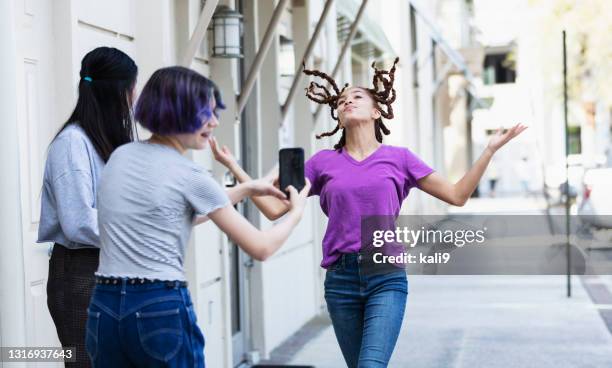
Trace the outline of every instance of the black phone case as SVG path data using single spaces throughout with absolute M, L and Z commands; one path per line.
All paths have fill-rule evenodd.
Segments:
M 304 152 L 302 148 L 284 148 L 279 151 L 279 185 L 281 190 L 289 197 L 289 193 L 284 189 L 289 185 L 294 186 L 298 191 L 301 191 L 305 185 L 304 170 Z

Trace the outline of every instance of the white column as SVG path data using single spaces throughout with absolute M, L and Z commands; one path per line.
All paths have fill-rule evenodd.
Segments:
M 313 141 L 315 124 L 310 110 L 309 101 L 303 93 L 309 83 L 309 78 L 302 78 L 298 89 L 301 93 L 296 97 L 292 107 L 293 115 L 289 115 L 284 123 L 294 123 L 294 138 L 295 146 L 304 148 L 306 161 L 315 153 Z M 322 256 L 321 245 L 324 228 L 317 228 L 318 218 L 324 216 L 316 200 L 310 200 L 303 218 L 302 222 L 308 222 L 309 238 L 313 240 L 312 252 L 315 262 L 312 269 L 314 281 L 313 300 L 315 310 L 319 310 L 325 304 L 322 283 L 322 274 L 319 262 Z M 296 59 L 296 69 L 303 60 L 299 60 L 297 55 L 303 55 L 314 30 L 311 21 L 314 17 L 309 13 L 314 10 L 312 6 L 304 2 L 304 6 L 293 6 L 292 19 L 293 35 Z M 320 13 L 320 7 L 313 12 Z M 319 38 L 324 38 L 322 33 Z
M 14 1 L 0 1 L 0 42 L 2 53 L 0 60 L 0 78 L 3 82 L 3 87 L 0 93 L 0 128 L 2 133 L 3 141 L 0 145 L 0 170 L 2 174 L 0 181 L 0 322 L 0 346 L 24 346 L 26 341 L 24 281 L 24 274 L 22 248 L 19 159 L 17 116 L 17 89 L 16 66 L 17 62 Z
M 281 118 L 278 81 L 278 55 L 280 46 L 278 37 L 275 36 L 261 67 L 258 81 L 263 92 L 260 97 L 260 107 L 262 112 L 260 149 L 261 153 L 261 175 L 265 174 L 278 161 L 279 139 L 278 137 Z M 259 12 L 258 10 L 259 21 L 259 33 L 262 37 L 267 27 L 270 22 L 278 2 L 269 0 L 258 2 Z
M 244 154 L 241 150 L 240 124 L 235 119 L 237 107 L 236 98 L 238 91 L 236 82 L 239 77 L 236 72 L 238 60 L 233 59 L 215 58 L 209 57 L 210 78 L 220 89 L 226 109 L 221 111 L 220 118 L 220 125 L 214 133 L 220 144 L 225 145 L 244 163 Z M 217 331 L 223 335 L 217 337 L 223 340 L 223 348 L 217 354 L 223 354 L 223 361 L 230 367 L 233 363 L 233 344 L 231 308 L 231 299 L 230 294 L 233 290 L 230 284 L 231 261 L 230 254 L 230 248 L 232 244 L 227 236 L 219 230 L 214 229 L 219 235 L 221 254 L 217 259 L 221 264 L 219 268 L 220 284 L 219 305 L 222 312 L 217 318 L 222 318 L 222 331 Z M 215 163 L 212 167 L 214 176 L 222 182 L 228 170 L 221 164 Z M 230 0 L 221 0 L 218 5 L 226 5 L 235 10 L 235 4 Z M 200 247 L 207 246 L 208 240 L 206 236 L 200 236 L 200 243 L 195 244 Z M 241 318 L 247 314 L 239 312 Z M 242 320 L 243 329 L 246 321 Z

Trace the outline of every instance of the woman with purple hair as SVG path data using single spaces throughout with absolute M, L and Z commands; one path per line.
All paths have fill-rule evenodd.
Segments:
M 264 261 L 283 244 L 301 217 L 310 183 L 299 193 L 291 186 L 286 189 L 291 193 L 289 200 L 268 180 L 257 180 L 236 186 L 226 192 L 207 171 L 182 155 L 189 149 L 203 150 L 218 124 L 218 111 L 224 108 L 219 91 L 213 82 L 194 71 L 181 67 L 170 67 L 157 70 L 145 85 L 135 108 L 135 119 L 153 134 L 149 140 L 127 144 L 116 150 L 110 158 L 100 181 L 98 217 L 101 243 L 100 264 L 96 274 L 96 285 L 88 311 L 86 346 L 94 367 L 204 367 L 204 337 L 197 325 L 195 312 L 186 284 L 183 266 L 185 251 L 193 226 L 210 219 L 248 254 L 258 260 Z M 258 230 L 236 211 L 233 205 L 248 196 L 272 196 L 282 200 L 289 209 L 285 220 L 265 231 Z

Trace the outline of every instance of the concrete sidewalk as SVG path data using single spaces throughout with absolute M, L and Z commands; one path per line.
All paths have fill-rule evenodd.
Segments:
M 479 367 L 603 367 L 612 367 L 612 335 L 598 312 L 599 308 L 612 308 L 612 305 L 594 305 L 578 277 L 573 278 L 573 298 L 566 298 L 565 276 L 409 276 L 410 292 L 402 331 L 389 366 L 398 368 Z M 318 368 L 336 368 L 345 366 L 331 326 L 326 325 L 289 359 L 279 363 L 312 365 Z
M 402 330 L 389 366 L 396 368 L 517 368 L 529 367 L 538 368 L 612 367 L 612 276 L 572 277 L 572 298 L 566 298 L 566 276 L 411 276 L 409 280 L 409 296 Z M 328 318 L 325 312 L 323 316 L 308 325 L 293 338 L 274 351 L 270 363 L 314 366 L 318 368 L 339 368 L 345 365 Z M 470 199 L 465 207 L 453 209 L 452 213 L 473 214 L 544 214 L 545 202 L 540 198 L 515 198 L 482 198 Z

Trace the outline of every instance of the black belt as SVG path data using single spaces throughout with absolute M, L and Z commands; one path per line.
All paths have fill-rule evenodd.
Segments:
M 144 285 L 151 284 L 164 283 L 167 287 L 172 288 L 177 286 L 180 287 L 187 287 L 188 285 L 187 281 L 173 281 L 152 279 L 142 278 L 130 278 L 112 277 L 108 277 L 96 276 L 96 284 L 121 285 L 123 280 L 126 280 L 126 284 L 131 285 Z

